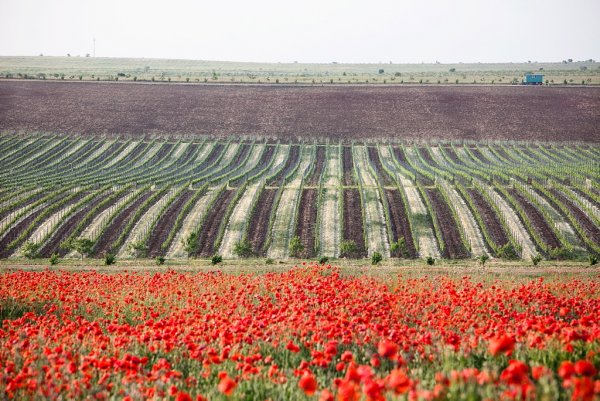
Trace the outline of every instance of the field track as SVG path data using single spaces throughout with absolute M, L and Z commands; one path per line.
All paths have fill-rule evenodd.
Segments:
M 231 135 L 250 135 L 297 140 L 308 138 L 346 140 L 370 138 L 427 139 L 562 141 L 600 142 L 600 88 L 576 88 L 497 86 L 402 86 L 360 87 L 260 85 L 191 85 L 9 81 L 0 81 L 0 129 L 12 131 L 35 131 L 71 133 L 144 135 L 150 133 L 175 134 L 205 134 L 223 137 Z

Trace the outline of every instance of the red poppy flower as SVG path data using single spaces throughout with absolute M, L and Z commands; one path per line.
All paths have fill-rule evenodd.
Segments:
M 305 373 L 300 379 L 298 384 L 301 389 L 309 396 L 313 395 L 316 392 L 317 388 L 317 382 L 315 377 L 313 374 Z
M 502 335 L 495 338 L 490 341 L 488 350 L 494 357 L 500 354 L 504 354 L 510 356 L 514 350 L 515 344 L 515 340 L 511 337 L 507 335 Z

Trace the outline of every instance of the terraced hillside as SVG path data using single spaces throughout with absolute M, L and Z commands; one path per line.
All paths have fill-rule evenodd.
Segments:
M 503 258 L 528 258 L 537 255 L 550 259 L 577 259 L 600 253 L 600 146 L 593 144 L 581 144 L 449 141 L 432 143 L 378 142 L 288 142 L 241 138 L 224 140 L 198 136 L 191 139 L 166 137 L 115 137 L 109 138 L 7 133 L 0 135 L 0 257 L 65 255 L 78 256 L 64 245 L 75 239 L 89 239 L 94 243 L 90 254 L 99 257 L 112 252 L 122 258 L 165 256 L 169 258 L 208 257 L 219 252 L 225 257 L 238 257 L 241 243 L 248 242 L 250 255 L 287 259 L 292 251 L 289 244 L 297 236 L 303 249 L 293 251 L 305 257 L 367 257 L 378 251 L 386 257 L 472 258 L 486 255 Z M 354 242 L 354 251 L 348 253 L 348 242 Z

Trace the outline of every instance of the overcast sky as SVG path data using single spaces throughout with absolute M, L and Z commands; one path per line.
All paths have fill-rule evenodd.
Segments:
M 167 0 L 163 1 L 95 0 L 0 0 L 0 55 L 84 55 L 93 51 L 92 39 L 96 37 L 96 56 L 177 58 L 217 60 L 275 62 L 389 62 L 399 63 L 442 62 L 467 62 L 548 61 L 600 59 L 600 0 L 372 0 L 306 0 L 293 2 L 285 0 Z

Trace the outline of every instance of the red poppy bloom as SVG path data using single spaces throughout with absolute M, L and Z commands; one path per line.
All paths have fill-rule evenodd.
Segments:
M 399 348 L 397 344 L 388 340 L 383 339 L 385 340 L 380 341 L 378 345 L 378 352 L 381 357 L 390 359 L 394 359 L 397 355 Z
M 515 340 L 511 337 L 507 335 L 502 335 L 495 338 L 490 341 L 488 350 L 494 357 L 500 354 L 504 354 L 510 356 L 514 350 L 515 344 Z
M 221 379 L 218 385 L 218 390 L 222 393 L 228 396 L 232 394 L 235 389 L 237 385 L 238 384 L 227 375 L 224 376 L 226 377 L 221 378 Z
M 301 389 L 309 396 L 313 395 L 316 392 L 317 388 L 317 382 L 315 377 L 313 374 L 305 373 L 300 379 L 298 384 Z

